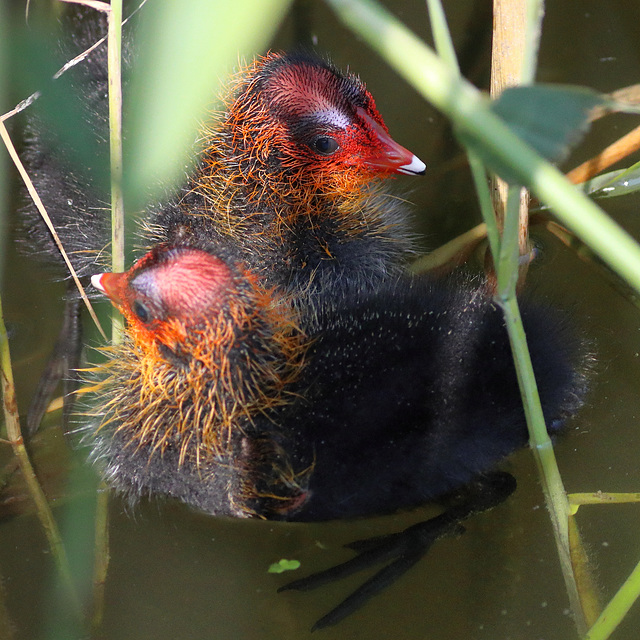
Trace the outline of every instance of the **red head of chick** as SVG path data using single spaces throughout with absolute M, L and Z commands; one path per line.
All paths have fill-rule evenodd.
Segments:
M 209 512 L 240 516 L 250 515 L 257 509 L 264 466 L 268 458 L 270 475 L 282 460 L 283 469 L 277 474 L 278 489 L 270 486 L 270 499 L 276 512 L 304 494 L 286 468 L 286 459 L 278 451 L 277 436 L 266 439 L 257 433 L 256 421 L 263 421 L 275 408 L 287 402 L 287 389 L 298 372 L 306 338 L 297 328 L 289 306 L 282 305 L 274 292 L 261 289 L 253 278 L 238 268 L 202 250 L 158 247 L 141 259 L 126 273 L 93 276 L 93 285 L 108 295 L 127 320 L 127 337 L 123 344 L 106 351 L 111 356 L 96 387 L 90 388 L 101 398 L 96 414 L 100 421 L 93 437 L 94 457 L 99 459 L 109 484 L 133 496 L 147 492 L 174 496 Z M 265 512 L 270 508 L 263 504 L 258 511 Z
M 303 182 L 313 182 L 313 177 L 321 184 L 326 181 L 344 189 L 348 194 L 362 185 L 349 185 L 347 179 L 358 183 L 370 180 L 377 175 L 397 173 L 412 175 L 424 173 L 426 167 L 417 157 L 392 139 L 370 93 L 356 76 L 342 74 L 330 65 L 313 57 L 300 55 L 269 54 L 257 60 L 237 78 L 223 126 L 233 131 L 240 144 L 249 143 L 251 154 L 257 163 L 276 160 L 279 165 L 275 173 L 288 174 L 288 180 L 298 178 Z
M 243 249 L 243 258 L 252 269 L 274 284 L 299 293 L 310 289 L 341 288 L 346 282 L 368 287 L 398 268 L 410 245 L 405 211 L 400 200 L 390 197 L 380 179 L 393 174 L 422 174 L 426 167 L 414 154 L 392 140 L 370 94 L 358 77 L 342 74 L 331 65 L 307 54 L 270 53 L 254 62 L 238 74 L 225 99 L 225 111 L 205 130 L 202 163 L 178 202 L 165 207 L 160 213 L 157 239 L 174 243 L 193 233 L 217 242 L 231 240 Z

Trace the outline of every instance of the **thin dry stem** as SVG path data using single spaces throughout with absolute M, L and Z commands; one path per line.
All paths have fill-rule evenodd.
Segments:
M 598 154 L 567 173 L 566 176 L 573 184 L 580 184 L 586 182 L 617 162 L 621 160 L 640 149 L 640 125 L 630 132 L 607 147 Z
M 0 135 L 27 189 L 50 232 L 64 260 L 86 306 L 94 322 L 104 339 L 107 339 L 105 332 L 102 328 L 93 308 L 74 269 L 46 210 L 28 174 L 17 153 L 4 123 L 4 116 L 0 120 Z
M 520 84 L 525 54 L 527 14 L 526 13 L 526 2 L 505 0 L 494 0 L 494 17 L 492 46 L 491 95 L 495 100 L 506 88 Z M 528 233 L 528 219 L 529 197 L 528 191 L 522 189 L 519 213 L 519 252 L 521 256 L 528 255 L 531 251 Z M 505 182 L 496 176 L 492 180 L 492 195 L 499 229 L 503 229 L 508 186 Z M 523 281 L 526 274 L 527 262 L 523 260 L 519 279 Z

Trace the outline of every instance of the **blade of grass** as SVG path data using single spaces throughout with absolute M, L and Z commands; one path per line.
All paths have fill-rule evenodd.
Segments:
M 534 454 L 541 476 L 546 501 L 549 508 L 565 583 L 578 629 L 582 634 L 588 627 L 574 573 L 569 541 L 568 518 L 569 510 L 563 485 L 545 423 L 515 294 L 519 272 L 523 280 L 526 272 L 519 268 L 519 256 L 528 253 L 528 193 L 516 185 L 510 186 L 498 179 L 490 193 L 484 163 L 471 151 L 469 159 L 491 247 L 497 266 L 497 296 L 503 308 L 517 371 Z M 494 4 L 494 35 L 492 57 L 492 95 L 498 94 L 507 86 L 518 84 L 522 78 L 532 82 L 535 73 L 538 45 L 541 30 L 540 23 L 543 12 L 542 2 L 534 1 L 528 3 L 497 0 Z M 431 0 L 429 6 L 432 24 L 439 30 L 433 36 L 438 50 L 453 74 L 459 75 L 451 40 L 443 34 L 448 32 L 439 1 Z M 504 227 L 502 237 L 498 229 L 501 220 Z M 544 454 L 538 453 L 538 448 L 544 448 Z
M 485 223 L 484 228 L 478 227 L 472 231 L 471 238 L 480 240 L 483 232 L 487 234 L 494 255 L 498 255 L 499 245 L 499 232 L 492 204 L 491 195 L 487 181 L 487 174 L 483 162 L 474 154 L 469 151 L 469 161 Z M 460 79 L 460 71 L 453 44 L 448 27 L 445 14 L 440 0 L 427 0 L 430 19 L 436 49 L 440 57 L 447 65 L 452 74 Z M 433 254 L 426 256 L 422 262 L 427 264 L 434 259 Z M 423 268 L 422 264 L 417 267 L 418 271 Z M 434 257 L 438 259 L 442 252 Z
M 460 71 L 458 62 L 442 4 L 439 0 L 427 0 L 427 4 L 431 26 L 435 47 L 440 57 L 447 65 L 452 73 L 460 77 Z
M 110 160 L 112 245 L 112 272 L 123 272 L 125 267 L 125 215 L 123 185 L 122 99 L 121 55 L 122 45 L 122 0 L 111 0 L 111 10 L 108 14 L 108 61 Z M 101 482 L 97 496 L 95 530 L 95 546 L 91 627 L 96 631 L 103 618 L 105 589 L 110 558 L 109 547 L 109 493 L 103 480 Z M 124 321 L 118 310 L 112 307 L 112 345 L 118 344 L 123 340 Z
M 123 194 L 122 99 L 121 62 L 122 31 L 122 0 L 111 0 L 110 9 L 108 13 L 108 70 L 110 149 L 111 206 L 112 214 L 112 272 L 123 272 L 125 267 L 124 250 L 124 218 L 125 214 Z M 122 317 L 114 308 L 112 318 L 112 344 L 120 343 L 124 326 Z
M 634 603 L 640 596 L 640 563 L 638 563 L 623 585 L 611 600 L 602 612 L 598 619 L 584 637 L 584 640 L 606 640 L 615 630 L 620 623 L 624 618 Z
M 112 272 L 124 272 L 124 204 L 122 187 L 123 167 L 122 126 L 121 44 L 122 8 L 122 0 L 112 0 L 111 4 L 95 0 L 62 0 L 62 2 L 83 5 L 105 13 L 108 20 L 108 89 L 110 145 L 110 159 L 112 251 Z M 112 311 L 112 343 L 120 342 L 124 326 L 122 317 L 114 307 Z
M 69 567 L 66 551 L 55 520 L 44 493 L 40 485 L 32 465 L 22 436 L 18 413 L 8 337 L 3 316 L 2 303 L 0 298 L 0 373 L 2 380 L 2 398 L 5 423 L 8 439 L 11 445 L 28 488 L 29 493 L 35 504 L 38 517 L 43 527 L 59 573 L 71 604 L 78 616 L 81 615 L 80 601 L 76 592 Z
M 183 179 L 185 167 L 192 162 L 199 125 L 215 100 L 220 77 L 226 77 L 238 63 L 239 56 L 251 55 L 266 46 L 275 30 L 286 14 L 291 0 L 237 0 L 233 3 L 207 0 L 191 0 L 187 3 L 155 2 L 147 4 L 138 33 L 138 56 L 129 87 L 129 96 L 134 107 L 128 113 L 128 132 L 125 148 L 127 168 L 125 175 L 125 196 L 128 208 L 136 210 L 145 206 L 150 198 L 163 197 L 167 190 L 177 186 Z
M 573 516 L 581 505 L 610 504 L 623 504 L 640 502 L 640 493 L 636 492 L 626 493 L 610 493 L 600 491 L 591 493 L 573 493 L 568 495 L 569 504 L 571 505 L 571 512 Z
M 508 155 L 509 166 L 521 171 L 522 183 L 529 184 L 557 202 L 575 199 L 558 180 L 559 173 L 514 137 L 505 142 L 500 133 L 494 138 L 490 131 L 493 125 L 502 125 L 485 116 L 486 105 L 475 89 L 451 71 L 451 64 L 438 59 L 429 48 L 394 18 L 375 3 L 365 0 L 328 0 L 340 16 L 352 29 L 360 34 L 420 92 L 446 113 L 472 143 L 473 151 L 479 152 L 482 159 L 500 156 L 500 161 Z M 498 259 L 498 298 L 504 310 L 525 403 L 525 409 L 548 503 L 551 507 L 554 527 L 563 572 L 579 630 L 585 631 L 586 623 L 573 577 L 568 536 L 568 504 L 543 419 L 515 296 L 515 280 L 518 270 L 518 230 L 527 227 L 520 222 L 520 188 L 510 187 L 507 200 L 512 215 L 507 219 Z M 640 249 L 627 237 L 627 246 L 636 261 L 633 277 L 640 287 Z M 591 216 L 612 223 L 602 212 L 587 202 L 581 202 Z M 527 170 L 513 151 L 521 152 L 525 148 L 532 163 Z M 542 15 L 542 3 L 535 2 L 529 5 L 530 13 L 539 21 Z M 539 23 L 527 32 L 535 41 L 536 52 L 540 29 Z M 528 60 L 526 73 L 532 76 L 535 65 L 535 55 Z M 484 171 L 475 171 L 477 184 L 481 184 Z M 602 251 L 611 258 L 612 244 Z
M 85 0 L 81 0 L 80 4 L 89 5 L 107 14 L 108 22 L 108 88 L 111 196 L 112 264 L 112 272 L 123 272 L 125 265 L 125 215 L 123 185 L 122 105 L 121 53 L 122 49 L 122 0 L 111 0 L 110 6 L 103 3 L 90 3 Z M 103 617 L 105 588 L 109 562 L 109 524 L 108 513 L 109 495 L 105 485 L 101 483 L 97 496 L 95 523 L 95 541 L 91 624 L 94 631 L 98 629 Z M 114 307 L 112 311 L 112 344 L 119 344 L 123 339 L 124 323 L 122 316 Z M 63 0 L 69 3 L 77 0 Z
M 123 272 L 125 267 L 125 215 L 123 185 L 122 105 L 121 53 L 122 49 L 122 0 L 112 0 L 110 5 L 100 2 L 90 2 L 86 0 L 62 0 L 66 2 L 75 2 L 89 6 L 106 13 L 108 20 L 108 89 L 110 160 L 112 251 L 112 272 Z M 97 496 L 95 524 L 95 544 L 91 626 L 96 631 L 102 620 L 104 608 L 104 594 L 109 562 L 108 507 L 109 495 L 105 485 L 101 483 Z M 114 307 L 112 311 L 112 344 L 119 344 L 123 338 L 124 324 L 122 316 Z

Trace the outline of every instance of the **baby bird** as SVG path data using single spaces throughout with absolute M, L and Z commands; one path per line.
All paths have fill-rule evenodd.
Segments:
M 233 262 L 192 247 L 156 247 L 126 273 L 94 276 L 91 281 L 122 311 L 128 323 L 128 335 L 123 345 L 107 349 L 110 359 L 97 386 L 89 391 L 97 392 L 100 423 L 92 436 L 93 456 L 102 465 L 107 483 L 135 498 L 141 494 L 163 494 L 175 497 L 209 513 L 241 517 L 264 516 L 290 508 L 304 493 L 286 467 L 286 455 L 281 450 L 275 413 L 293 399 L 291 385 L 299 373 L 306 337 L 297 327 L 289 309 L 274 292 L 261 286 L 256 278 Z
M 472 480 L 527 442 L 527 431 L 503 316 L 481 288 L 466 286 L 451 289 L 423 280 L 399 279 L 373 293 L 364 293 L 318 312 L 318 329 L 305 335 L 290 304 L 233 259 L 187 245 L 158 247 L 125 273 L 96 275 L 92 281 L 121 309 L 128 321 L 128 339 L 122 347 L 115 347 L 106 379 L 97 386 L 102 424 L 91 427 L 95 456 L 104 466 L 106 479 L 117 488 L 136 494 L 165 492 L 207 512 L 295 520 L 323 520 L 388 513 L 427 502 Z M 524 307 L 523 316 L 547 422 L 553 432 L 580 407 L 586 386 L 580 346 L 548 310 Z
M 213 250 L 236 245 L 246 266 L 269 283 L 296 294 L 292 300 L 312 319 L 316 297 L 326 291 L 333 298 L 348 287 L 371 288 L 390 274 L 398 274 L 412 246 L 406 205 L 389 193 L 382 179 L 393 174 L 422 174 L 426 165 L 391 138 L 370 94 L 357 77 L 340 73 L 335 67 L 309 53 L 268 53 L 239 71 L 226 90 L 222 110 L 203 124 L 198 165 L 173 197 L 147 211 L 142 220 L 142 241 L 150 248 L 157 244 L 206 240 Z M 27 126 L 25 158 L 35 183 L 74 265 L 82 273 L 103 261 L 100 257 L 110 240 L 106 205 L 109 199 L 108 187 L 97 179 L 97 166 L 106 167 L 107 145 L 97 143 L 95 165 L 83 173 L 73 169 L 72 152 L 34 115 Z M 106 43 L 55 82 L 65 82 L 81 97 L 83 117 L 92 124 L 98 142 L 108 140 Z M 55 245 L 34 207 L 28 204 L 23 213 L 29 246 L 37 246 L 45 259 L 60 263 Z M 79 10 L 73 13 L 69 30 L 74 36 L 74 46 L 67 43 L 64 51 L 77 53 L 98 39 L 102 28 Z M 133 58 L 131 38 L 125 38 L 125 68 Z M 36 105 L 46 109 L 46 93 Z
M 295 301 L 306 314 L 320 295 L 334 298 L 350 287 L 370 289 L 391 274 L 397 274 L 410 247 L 406 208 L 389 194 L 380 179 L 395 173 L 415 175 L 425 172 L 425 164 L 391 138 L 370 94 L 356 77 L 344 75 L 329 64 L 309 54 L 269 53 L 239 72 L 226 97 L 224 113 L 204 128 L 204 149 L 199 167 L 178 199 L 158 212 L 153 240 L 171 243 L 193 236 L 209 238 L 212 248 L 229 243 L 240 248 L 242 258 L 250 269 L 283 290 L 295 292 Z
M 109 365 L 97 373 L 95 423 L 87 427 L 87 440 L 108 484 L 133 498 L 155 494 L 171 496 L 208 513 L 296 521 L 314 521 L 384 514 L 426 503 L 460 489 L 461 493 L 441 515 L 392 535 L 351 544 L 358 556 L 343 564 L 286 585 L 281 589 L 311 589 L 382 562 L 389 563 L 314 625 L 314 629 L 337 624 L 413 566 L 439 537 L 461 533 L 462 521 L 503 501 L 516 487 L 510 474 L 492 472 L 496 463 L 527 443 L 528 435 L 508 339 L 501 314 L 482 287 L 466 285 L 447 288 L 441 284 L 404 277 L 389 281 L 374 292 L 363 291 L 318 309 L 316 329 L 303 333 L 294 307 L 274 288 L 268 289 L 230 253 L 224 256 L 207 249 L 180 245 L 157 247 L 124 274 L 100 274 L 91 280 L 128 318 L 128 334 L 124 344 L 113 348 Z M 524 305 L 523 318 L 547 424 L 554 433 L 581 407 L 587 386 L 585 348 L 550 310 Z

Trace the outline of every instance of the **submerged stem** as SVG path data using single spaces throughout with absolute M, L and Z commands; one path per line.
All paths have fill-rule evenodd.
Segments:
M 66 552 L 56 521 L 32 465 L 23 439 L 19 420 L 8 337 L 4 322 L 1 298 L 0 300 L 0 373 L 2 380 L 2 398 L 7 436 L 11 445 L 28 488 L 29 493 L 36 506 L 36 512 L 43 527 L 59 572 L 71 603 L 79 617 L 81 612 L 80 602 L 74 586 Z

